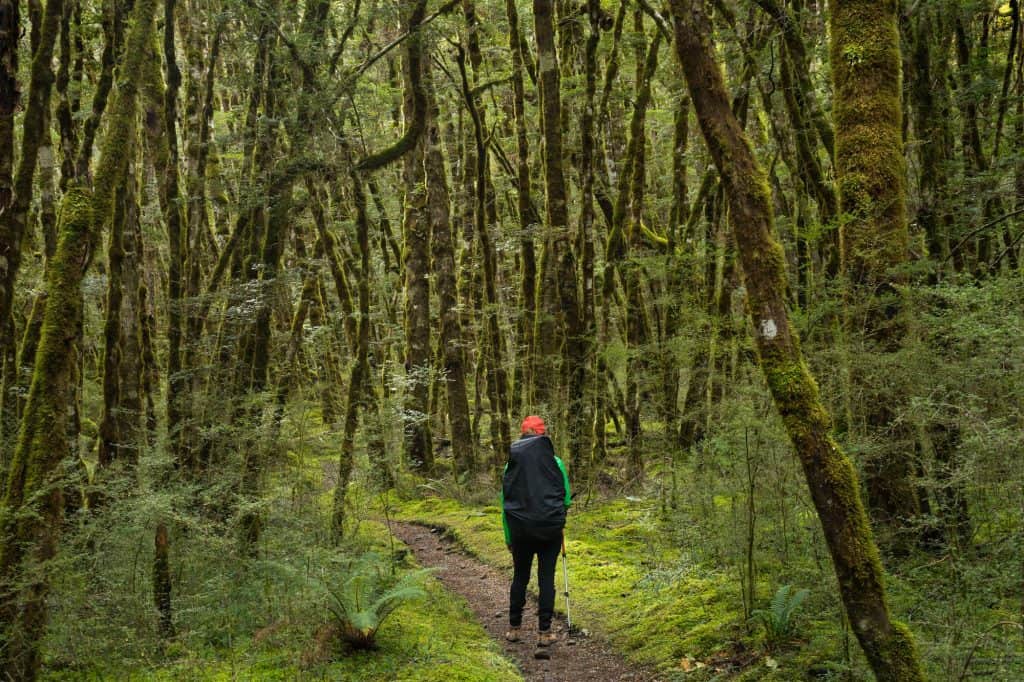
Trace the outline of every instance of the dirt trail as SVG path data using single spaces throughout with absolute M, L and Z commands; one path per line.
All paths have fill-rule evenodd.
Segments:
M 436 568 L 438 577 L 448 589 L 464 597 L 487 632 L 502 645 L 507 656 L 516 662 L 525 679 L 534 682 L 598 682 L 628 680 L 635 682 L 657 682 L 657 675 L 629 664 L 611 651 L 606 644 L 592 637 L 575 636 L 568 641 L 564 619 L 558 614 L 552 626 L 559 635 L 559 641 L 551 650 L 551 660 L 539 660 L 534 657 L 537 634 L 536 601 L 532 595 L 524 613 L 522 639 L 519 643 L 509 643 L 503 638 L 508 626 L 508 592 L 511 576 L 467 555 L 437 529 L 406 523 L 391 523 L 395 535 L 410 547 L 421 566 Z M 557 578 L 560 592 L 562 578 L 559 571 Z M 535 586 L 536 564 L 531 582 Z

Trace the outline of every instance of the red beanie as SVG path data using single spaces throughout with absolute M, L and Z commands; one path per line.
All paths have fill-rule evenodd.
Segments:
M 541 417 L 534 415 L 530 415 L 524 419 L 521 425 L 521 433 L 525 434 L 528 431 L 532 431 L 538 435 L 543 435 L 547 429 L 544 421 Z

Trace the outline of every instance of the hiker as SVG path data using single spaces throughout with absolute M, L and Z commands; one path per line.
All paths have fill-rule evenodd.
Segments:
M 558 637 L 550 630 L 555 598 L 555 567 L 562 544 L 567 510 L 571 503 L 570 488 L 564 464 L 555 454 L 551 439 L 546 434 L 546 424 L 540 416 L 532 415 L 524 419 L 521 426 L 522 437 L 511 445 L 502 483 L 502 518 L 506 544 L 513 557 L 514 572 L 510 591 L 509 628 L 505 638 L 511 642 L 519 642 L 522 617 L 534 554 L 538 561 L 539 607 L 538 612 L 539 634 L 537 646 L 545 647 L 556 642 Z

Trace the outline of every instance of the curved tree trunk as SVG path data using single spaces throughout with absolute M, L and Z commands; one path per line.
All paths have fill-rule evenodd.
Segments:
M 743 268 L 761 368 L 803 468 L 837 573 L 842 600 L 856 635 L 878 680 L 885 682 L 905 682 L 925 679 L 909 628 L 889 617 L 881 562 L 861 500 L 855 469 L 832 438 L 830 419 L 820 399 L 817 386 L 806 365 L 796 335 L 789 322 L 785 296 L 787 282 L 784 253 L 775 239 L 771 199 L 764 173 L 757 162 L 750 143 L 730 109 L 721 70 L 714 57 L 711 23 L 700 0 L 672 0 L 678 57 L 682 65 L 705 140 L 725 184 L 733 226 Z

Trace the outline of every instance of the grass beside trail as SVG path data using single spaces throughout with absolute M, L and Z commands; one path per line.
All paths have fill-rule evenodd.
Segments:
M 631 660 L 682 674 L 689 671 L 713 673 L 716 661 L 745 657 L 749 661 L 743 677 L 765 680 L 793 679 L 795 667 L 744 650 L 750 638 L 744 635 L 735 588 L 729 575 L 693 563 L 683 551 L 666 549 L 665 530 L 650 503 L 623 500 L 571 510 L 566 530 L 572 611 L 575 625 L 604 635 Z M 498 506 L 469 507 L 449 499 L 429 498 L 415 501 L 392 501 L 395 519 L 442 525 L 450 529 L 459 543 L 481 559 L 495 566 L 510 568 L 511 560 L 504 544 Z M 559 566 L 557 576 L 558 591 L 562 592 L 562 574 Z M 564 611 L 564 603 L 560 596 L 555 607 Z
M 422 682 L 521 682 L 521 677 L 511 662 L 501 656 L 496 645 L 476 622 L 466 603 L 448 592 L 436 580 L 430 580 L 427 602 L 402 606 L 378 634 L 379 649 L 375 651 L 353 652 L 331 663 L 303 669 L 296 660 L 303 653 L 296 646 L 310 641 L 312 635 L 308 631 L 300 633 L 285 628 L 257 644 L 251 639 L 237 644 L 230 652 L 201 652 L 199 656 L 186 658 L 162 670 L 133 675 L 130 679 L 147 680 L 233 680 L 349 680 L 363 682 L 415 681 Z

